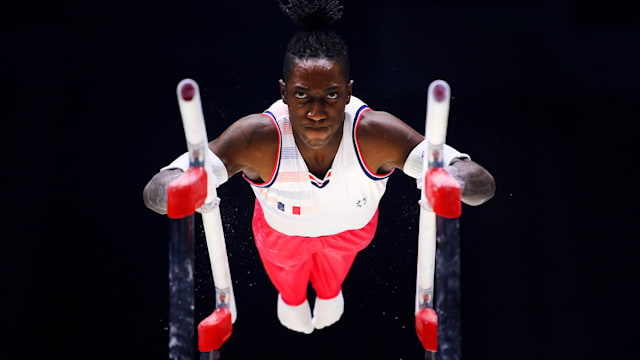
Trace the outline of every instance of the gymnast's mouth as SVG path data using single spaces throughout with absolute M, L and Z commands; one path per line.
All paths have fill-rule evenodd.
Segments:
M 326 126 L 306 126 L 304 127 L 305 131 L 307 131 L 313 133 L 323 133 L 329 131 L 330 127 Z
M 304 126 L 305 128 L 310 129 L 326 129 L 330 127 L 328 126 L 321 126 L 315 125 L 311 125 L 309 126 Z

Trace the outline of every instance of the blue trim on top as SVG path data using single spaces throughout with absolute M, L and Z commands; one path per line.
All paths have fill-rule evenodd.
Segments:
M 272 112 L 271 112 L 267 110 L 268 111 L 264 111 L 264 113 L 269 114 L 273 119 L 276 123 L 277 125 L 277 119 Z M 278 127 L 279 129 L 279 126 Z
M 360 156 L 358 149 L 356 138 L 356 126 L 358 122 L 359 117 L 362 111 L 369 107 L 365 104 L 358 109 L 354 118 L 352 129 L 352 138 L 354 146 L 355 153 L 359 163 L 363 171 L 370 179 L 378 181 L 379 180 L 383 180 L 389 177 L 396 169 L 391 170 L 389 174 L 382 176 L 375 174 L 370 173 L 364 163 Z
M 324 188 L 329 182 L 334 168 L 330 168 L 326 173 L 324 178 L 323 180 L 319 180 L 315 175 L 310 172 L 308 172 L 310 179 L 311 184 L 320 189 Z
M 362 110 L 363 110 L 369 107 L 365 104 L 358 109 L 355 115 L 354 120 L 358 121 L 357 120 Z M 355 121 L 354 123 L 354 130 L 355 128 Z M 354 133 L 355 135 L 355 132 Z
M 311 181 L 311 184 L 320 189 L 324 188 L 330 181 L 331 180 L 327 180 L 321 185 L 319 185 L 313 181 Z

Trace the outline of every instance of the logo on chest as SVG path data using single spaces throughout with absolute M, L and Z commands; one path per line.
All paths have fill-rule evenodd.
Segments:
M 365 206 L 367 202 L 367 198 L 365 197 L 363 197 L 363 198 L 357 201 L 355 206 L 359 208 Z
M 300 215 L 301 213 L 301 208 L 298 206 L 285 206 L 285 204 L 279 201 L 278 200 L 277 206 L 278 210 L 283 211 L 281 212 L 289 213 L 295 215 Z

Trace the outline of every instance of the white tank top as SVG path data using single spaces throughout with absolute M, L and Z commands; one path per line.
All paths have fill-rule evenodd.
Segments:
M 310 173 L 295 143 L 287 106 L 280 100 L 276 102 L 263 114 L 271 118 L 278 130 L 280 142 L 276 162 L 270 179 L 264 183 L 256 183 L 243 175 L 250 184 L 263 209 L 266 221 L 275 230 L 291 236 L 308 236 L 313 237 L 336 234 L 344 231 L 363 228 L 372 218 L 385 191 L 388 178 L 394 170 L 386 174 L 378 175 L 370 171 L 362 159 L 355 133 L 358 123 L 364 112 L 371 109 L 360 100 L 353 96 L 346 107 L 342 139 L 332 165 L 323 178 L 319 178 Z

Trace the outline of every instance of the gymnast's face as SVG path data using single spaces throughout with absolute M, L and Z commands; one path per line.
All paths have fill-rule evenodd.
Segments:
M 290 76 L 286 83 L 280 80 L 281 99 L 288 105 L 290 119 L 296 141 L 299 146 L 303 145 L 311 149 L 320 149 L 330 144 L 336 144 L 340 139 L 336 134 L 341 131 L 345 113 L 345 106 L 349 103 L 352 90 L 353 80 L 347 83 L 340 65 L 334 61 L 321 58 L 311 58 L 307 59 L 296 59 Z

